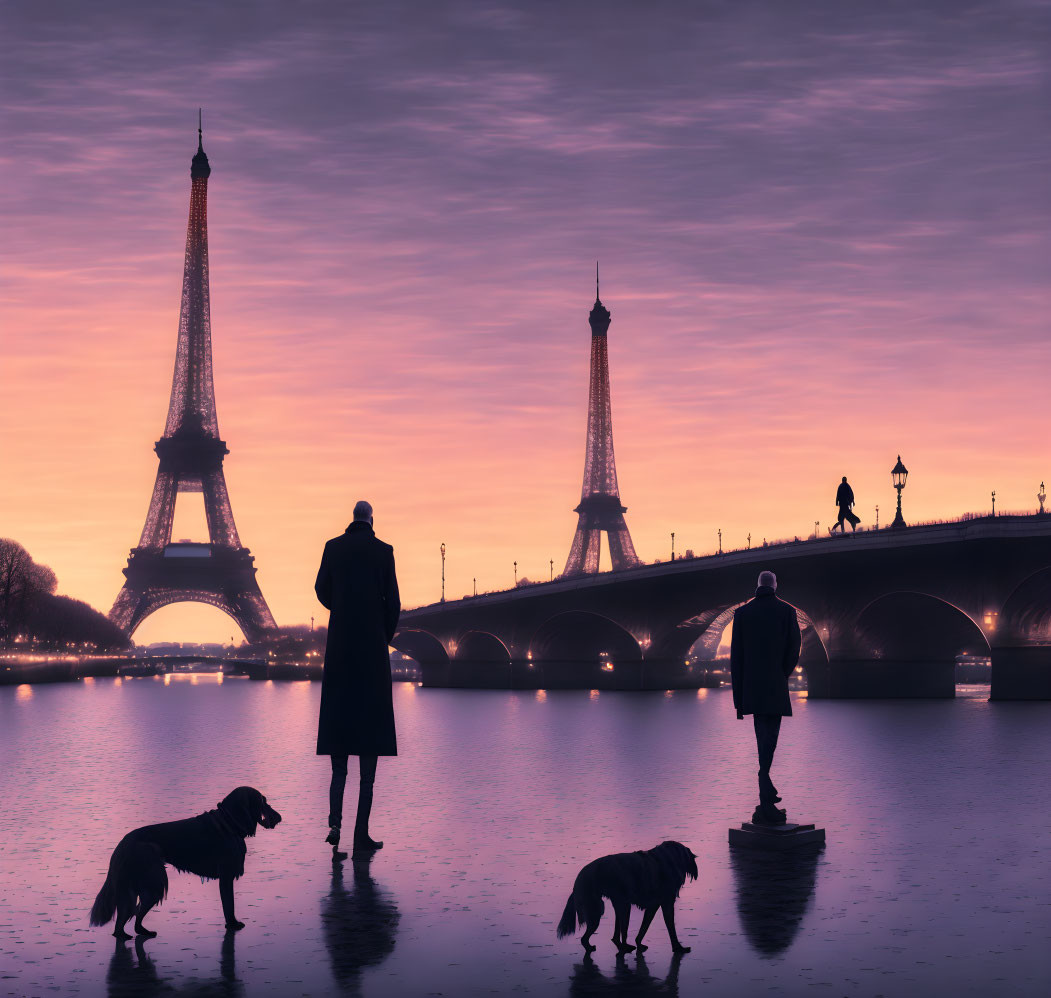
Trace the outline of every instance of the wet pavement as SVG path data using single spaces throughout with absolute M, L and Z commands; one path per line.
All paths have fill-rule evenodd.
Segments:
M 793 819 L 815 821 L 827 829 L 827 848 L 785 860 L 730 851 L 726 827 L 749 817 L 754 794 L 752 725 L 736 721 L 727 690 L 645 693 L 444 691 L 396 685 L 400 757 L 380 761 L 372 832 L 387 843 L 370 864 L 333 864 L 324 839 L 328 768 L 312 751 L 320 685 L 183 677 L 0 688 L 0 995 L 717 995 L 1045 995 L 1051 978 L 1051 808 L 1045 788 L 1051 749 L 1051 703 L 988 703 L 979 696 L 955 701 L 795 702 L 795 716 L 785 722 L 773 774 Z M 171 871 L 169 899 L 145 920 L 160 935 L 143 943 L 121 944 L 86 921 L 115 843 L 134 826 L 199 814 L 240 783 L 258 786 L 285 817 L 277 828 L 250 839 L 246 872 L 235 888 L 243 932 L 226 936 L 216 883 Z M 693 952 L 674 959 L 660 918 L 651 926 L 645 957 L 616 958 L 608 909 L 589 961 L 575 939 L 556 940 L 555 927 L 579 867 L 604 853 L 649 848 L 666 839 L 679 839 L 698 853 L 699 881 L 685 884 L 676 912 L 680 938 Z

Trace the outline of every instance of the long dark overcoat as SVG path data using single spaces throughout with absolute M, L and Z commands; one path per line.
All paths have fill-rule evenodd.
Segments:
M 734 615 L 731 643 L 731 669 L 734 707 L 742 714 L 768 714 L 792 716 L 787 680 L 799 660 L 801 638 L 796 611 L 792 606 L 776 597 L 772 587 L 760 586 L 752 600 L 737 609 Z
M 315 586 L 318 599 L 330 612 L 323 680 L 317 746 L 318 755 L 397 755 L 389 648 L 401 611 L 392 547 L 376 538 L 371 525 L 365 522 L 353 522 L 342 535 L 327 541 Z

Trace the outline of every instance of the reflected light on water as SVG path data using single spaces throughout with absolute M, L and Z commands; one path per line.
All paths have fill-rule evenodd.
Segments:
M 709 688 L 698 688 L 696 692 L 697 696 L 697 699 L 702 700 L 708 696 L 709 692 Z
M 171 673 L 165 673 L 163 677 L 163 682 L 165 686 L 170 685 L 171 681 Z
M 19 701 L 23 701 L 30 700 L 33 695 L 33 687 L 29 684 L 20 684 L 16 690 L 16 699 Z
M 589 690 L 589 699 L 593 700 L 597 700 L 599 697 L 600 691 L 596 689 Z
M 535 697 L 538 702 L 545 702 L 547 698 L 547 694 L 545 690 L 538 689 L 536 692 Z
M 94 685 L 95 680 L 93 676 L 84 676 L 83 681 L 84 685 L 89 686 Z

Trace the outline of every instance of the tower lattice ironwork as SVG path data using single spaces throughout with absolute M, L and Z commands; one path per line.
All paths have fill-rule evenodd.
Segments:
M 563 575 L 599 572 L 601 533 L 606 531 L 613 570 L 639 564 L 624 517 L 626 510 L 620 500 L 614 456 L 608 359 L 608 330 L 612 315 L 599 298 L 598 269 L 596 265 L 596 300 L 588 318 L 592 331 L 589 399 L 585 466 L 581 502 L 573 511 L 578 513 L 578 524 Z
M 169 409 L 163 435 L 155 444 L 159 466 L 147 517 L 138 546 L 132 549 L 124 573 L 126 580 L 108 616 L 130 635 L 148 615 L 167 604 L 189 601 L 208 603 L 230 614 L 251 641 L 277 626 L 255 578 L 254 558 L 240 542 L 225 481 L 222 461 L 229 451 L 218 431 L 212 367 L 207 229 L 207 187 L 210 170 L 199 121 L 199 145 L 191 165 L 191 188 L 178 338 Z M 181 492 L 202 492 L 210 543 L 172 543 L 171 535 L 177 495 Z

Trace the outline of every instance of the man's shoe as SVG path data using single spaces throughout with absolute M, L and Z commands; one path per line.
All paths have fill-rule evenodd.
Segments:
M 331 826 L 325 840 L 326 843 L 331 845 L 334 847 L 338 846 L 340 839 L 340 828 L 337 826 Z
M 768 776 L 764 779 L 760 773 L 760 805 L 771 803 L 780 803 L 782 799 L 777 789 Z
M 367 835 L 361 836 L 354 836 L 353 848 L 355 853 L 362 852 L 373 852 L 383 847 L 383 842 L 375 840 Z

